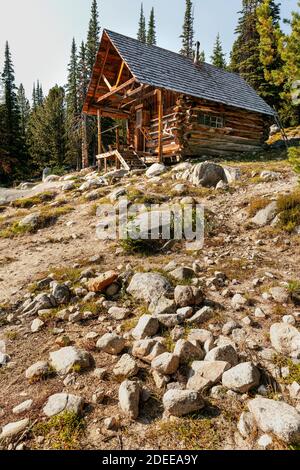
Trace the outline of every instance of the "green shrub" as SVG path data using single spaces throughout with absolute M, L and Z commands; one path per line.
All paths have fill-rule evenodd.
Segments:
M 296 227 L 300 225 L 300 191 L 296 191 L 288 195 L 280 196 L 277 201 L 277 206 L 279 214 L 279 226 L 284 230 L 290 233 L 294 231 Z
M 293 167 L 295 172 L 299 174 L 300 174 L 300 147 L 291 147 L 288 151 L 289 161 L 290 163 Z

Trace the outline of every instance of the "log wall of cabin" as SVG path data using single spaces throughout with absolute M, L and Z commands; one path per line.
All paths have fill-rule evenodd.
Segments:
M 184 157 L 192 156 L 229 154 L 259 150 L 268 138 L 271 121 L 268 116 L 194 98 L 165 91 L 164 96 L 163 121 L 163 156 L 180 155 Z M 157 99 L 154 95 L 143 102 L 145 110 L 150 110 L 150 121 L 145 130 L 147 137 L 144 148 L 146 153 L 158 154 L 158 135 L 159 129 Z M 222 116 L 225 126 L 218 128 L 202 125 L 199 121 L 199 117 L 202 113 L 211 116 Z M 133 147 L 135 143 L 136 121 L 136 112 L 134 109 L 129 122 L 129 142 Z
M 214 103 L 203 100 L 190 98 L 185 96 L 179 96 L 175 108 L 177 119 L 177 137 L 180 144 L 180 151 L 183 156 L 199 156 L 205 154 L 213 155 L 226 154 L 259 150 L 267 139 L 271 122 L 269 117 L 264 115 L 223 105 L 218 103 Z M 200 115 L 217 116 L 222 117 L 223 121 L 223 127 L 217 128 L 203 125 L 199 121 Z

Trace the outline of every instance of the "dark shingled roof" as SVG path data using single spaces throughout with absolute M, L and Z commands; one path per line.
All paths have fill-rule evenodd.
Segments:
M 181 93 L 195 97 L 209 100 L 263 114 L 274 115 L 274 111 L 263 99 L 259 97 L 255 90 L 250 86 L 237 74 L 226 71 L 206 63 L 195 65 L 191 60 L 171 51 L 155 46 L 150 46 L 128 37 L 105 29 L 107 34 L 122 58 L 127 64 L 133 75 L 140 83 Z

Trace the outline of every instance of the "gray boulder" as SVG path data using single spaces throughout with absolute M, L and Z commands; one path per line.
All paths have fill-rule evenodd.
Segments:
M 86 351 L 70 346 L 68 347 L 62 348 L 57 351 L 51 352 L 49 356 L 50 358 L 49 362 L 55 371 L 61 374 L 66 374 L 75 368 L 79 371 L 85 370 L 91 366 L 91 355 Z
M 48 417 L 56 416 L 61 413 L 66 411 L 75 413 L 80 414 L 82 410 L 84 404 L 84 400 L 80 397 L 74 395 L 63 393 L 59 393 L 53 395 L 49 397 L 47 402 L 43 409 L 44 414 Z
M 246 363 L 243 363 L 236 366 L 225 372 L 224 373 L 222 379 L 222 385 L 227 388 L 236 392 L 242 393 L 246 393 L 253 388 L 258 387 L 260 380 L 260 373 L 256 366 L 255 366 L 250 362 Z
M 197 392 L 189 390 L 180 390 L 176 389 L 174 390 L 170 390 L 166 392 L 163 398 L 163 402 L 165 413 L 170 416 L 174 416 L 181 417 L 200 410 L 204 407 L 204 402 L 200 394 Z
M 300 358 L 300 334 L 297 328 L 289 324 L 285 323 L 276 323 L 271 326 L 270 331 L 270 337 L 272 345 L 276 351 L 282 354 L 298 359 Z
M 300 443 L 300 413 L 294 408 L 286 403 L 264 398 L 257 398 L 248 402 L 248 409 L 253 415 L 260 430 L 266 433 L 271 433 L 285 442 L 290 443 Z
M 129 418 L 134 420 L 138 418 L 139 412 L 139 407 L 140 397 L 141 391 L 139 383 L 127 380 L 120 385 L 119 391 L 119 404 L 121 409 Z

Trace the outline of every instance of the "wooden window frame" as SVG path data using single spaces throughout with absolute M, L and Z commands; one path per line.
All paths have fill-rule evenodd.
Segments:
M 211 114 L 203 112 L 199 112 L 198 115 L 197 120 L 200 125 L 207 127 L 218 129 L 224 128 L 225 126 L 225 119 L 224 115 L 221 115 Z

